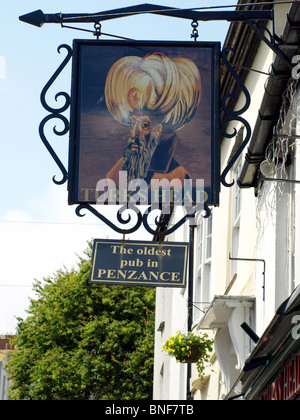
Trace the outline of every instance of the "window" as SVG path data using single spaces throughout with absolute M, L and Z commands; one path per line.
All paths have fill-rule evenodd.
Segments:
M 210 217 L 207 219 L 206 238 L 206 261 L 210 259 L 211 259 L 212 253 L 212 217 Z
M 233 179 L 235 179 L 235 183 L 233 189 L 233 226 L 239 226 L 240 217 L 241 209 L 241 190 L 239 186 L 238 185 L 237 181 L 240 175 L 242 168 L 242 163 L 244 162 L 240 158 L 239 162 L 234 169 L 233 174 Z
M 239 257 L 239 249 L 240 227 L 241 205 L 241 190 L 238 185 L 237 181 L 240 175 L 242 168 L 242 164 L 243 162 L 241 158 L 236 165 L 233 170 L 233 178 L 235 181 L 232 192 L 232 239 L 231 252 L 232 256 L 236 258 Z M 236 273 L 237 275 L 237 261 L 231 261 L 231 280 Z
M 196 268 L 194 294 L 194 300 L 195 304 L 194 313 L 194 323 L 200 320 L 202 312 L 207 306 L 211 299 L 210 293 L 211 289 L 211 263 L 212 257 L 213 235 L 213 214 L 207 219 L 205 219 L 199 214 L 197 218 L 197 231 L 195 239 L 195 249 L 196 253 L 195 260 Z

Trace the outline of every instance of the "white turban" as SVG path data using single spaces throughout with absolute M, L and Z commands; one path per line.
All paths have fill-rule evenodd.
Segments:
M 174 132 L 178 131 L 193 118 L 201 99 L 201 79 L 198 68 L 190 59 L 180 57 L 172 59 L 160 53 L 151 53 L 143 58 L 132 56 L 127 56 L 114 63 L 108 74 L 105 87 L 105 97 L 108 110 L 115 119 L 122 124 L 129 125 L 130 121 L 130 116 L 133 111 L 140 110 L 158 118 L 161 123 L 166 125 L 167 130 Z

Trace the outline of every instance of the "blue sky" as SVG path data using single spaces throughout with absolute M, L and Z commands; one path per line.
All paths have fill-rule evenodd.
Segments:
M 144 1 L 129 1 L 111 0 L 110 2 L 66 0 L 62 1 L 27 0 L 26 2 L 1 2 L 0 7 L 0 181 L 1 188 L 0 215 L 0 334 L 14 333 L 16 325 L 15 316 L 26 316 L 25 311 L 29 304 L 28 296 L 34 297 L 31 286 L 35 279 L 42 280 L 64 266 L 70 268 L 75 265 L 77 260 L 76 253 L 82 255 L 88 240 L 95 238 L 109 238 L 119 239 L 118 235 L 89 215 L 80 220 L 74 213 L 75 207 L 67 206 L 67 196 L 66 185 L 57 186 L 52 183 L 52 176 L 61 174 L 39 138 L 38 129 L 40 122 L 47 114 L 40 102 L 41 90 L 64 58 L 64 51 L 60 56 L 57 52 L 57 47 L 65 43 L 71 45 L 73 39 L 83 38 L 92 39 L 93 35 L 67 29 L 62 29 L 59 25 L 49 24 L 40 29 L 19 21 L 18 17 L 41 8 L 45 13 L 91 13 L 144 3 Z M 101 31 L 138 40 L 151 39 L 190 41 L 191 22 L 174 18 L 145 15 L 120 19 L 103 23 Z M 199 41 L 223 41 L 228 28 L 228 22 L 209 23 L 199 24 Z M 162 0 L 153 4 L 175 7 L 203 7 L 236 3 L 236 1 L 204 0 Z M 49 93 L 49 103 L 60 90 L 70 92 L 71 68 L 70 63 Z M 51 135 L 52 145 L 67 167 L 68 145 L 68 136 L 58 137 Z M 146 240 L 151 239 L 140 232 L 139 236 Z M 92 23 L 87 29 L 93 29 Z

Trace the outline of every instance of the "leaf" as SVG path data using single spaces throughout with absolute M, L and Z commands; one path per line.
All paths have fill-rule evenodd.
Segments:
M 10 393 L 11 400 L 108 400 L 112 399 L 127 400 L 152 399 L 153 373 L 155 289 L 116 286 L 112 287 L 88 285 L 90 261 L 81 258 L 77 268 L 70 271 L 63 269 L 42 282 L 37 281 L 35 287 L 37 298 L 30 302 L 27 320 L 18 319 L 16 343 L 18 350 L 12 354 L 9 364 L 9 371 L 12 382 Z M 92 255 L 89 248 L 85 255 Z

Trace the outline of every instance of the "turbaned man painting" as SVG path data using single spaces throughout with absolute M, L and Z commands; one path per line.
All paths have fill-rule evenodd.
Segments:
M 219 190 L 219 157 L 220 149 L 219 126 L 219 85 L 220 43 L 207 43 L 151 41 L 102 41 L 74 40 L 73 56 L 71 135 L 71 145 L 69 179 L 69 204 L 79 203 L 102 204 L 107 195 L 109 202 L 123 203 L 125 197 L 132 199 L 135 190 L 139 187 L 144 191 L 139 195 L 143 204 L 151 203 L 157 189 L 163 189 L 163 184 L 179 194 L 173 194 L 181 205 L 181 197 L 185 196 L 184 186 L 192 187 L 193 203 L 198 196 L 198 189 L 204 188 L 206 203 L 217 205 Z
M 201 99 L 201 78 L 198 68 L 190 59 L 180 57 L 172 59 L 161 53 L 155 52 L 142 57 L 130 56 L 118 60 L 111 68 L 108 74 L 105 86 L 105 98 L 107 107 L 111 115 L 121 124 L 128 126 L 128 143 L 121 158 L 107 174 L 107 178 L 113 180 L 117 186 L 120 171 L 127 171 L 128 182 L 134 179 L 143 179 L 149 184 L 154 179 L 179 180 L 183 185 L 185 179 L 190 179 L 190 174 L 174 157 L 178 141 L 177 133 L 193 118 Z

